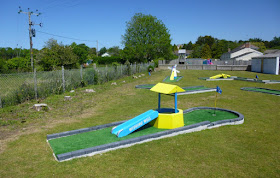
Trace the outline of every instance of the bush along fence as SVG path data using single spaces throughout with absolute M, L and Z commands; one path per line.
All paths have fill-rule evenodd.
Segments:
M 153 66 L 153 63 L 149 64 L 138 64 L 134 64 L 126 65 L 118 65 L 112 66 L 100 67 L 82 68 L 78 69 L 66 70 L 62 65 L 62 70 L 38 72 L 37 73 L 36 68 L 33 73 L 0 74 L 0 108 L 18 104 L 22 103 L 28 100 L 37 99 L 42 99 L 52 94 L 61 94 L 68 91 L 81 87 L 88 85 L 96 85 L 104 83 L 109 81 L 118 79 L 123 77 L 132 75 L 136 73 L 147 72 L 149 66 Z

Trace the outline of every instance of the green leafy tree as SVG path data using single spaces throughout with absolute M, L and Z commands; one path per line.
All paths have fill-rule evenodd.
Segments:
M 100 49 L 99 54 L 100 56 L 107 52 L 107 51 L 106 47 L 104 47 Z
M 269 48 L 278 49 L 280 49 L 280 37 L 276 37 L 276 36 L 272 39 L 274 40 L 271 40 L 269 44 Z
M 15 57 L 17 58 L 13 58 L 6 61 L 6 65 L 8 70 L 11 70 L 15 72 L 26 72 L 31 70 L 31 67 L 30 60 L 22 57 Z
M 194 45 L 193 50 L 194 51 L 190 54 L 190 58 L 200 58 L 201 56 L 201 52 L 203 45 Z
M 110 48 L 106 51 L 112 56 L 120 56 L 120 52 L 121 50 L 118 46 L 114 46 Z
M 77 45 L 76 43 L 72 43 L 71 46 L 73 48 L 73 52 L 77 55 L 79 59 L 79 63 L 82 64 L 86 62 L 89 52 L 89 47 L 84 44 L 81 44 Z
M 262 42 L 251 42 L 252 45 L 259 47 L 258 51 L 263 52 L 266 50 L 265 44 Z
M 192 42 L 190 41 L 186 46 L 186 48 L 184 49 L 188 50 L 192 50 L 193 46 Z
M 78 62 L 79 62 L 78 57 L 73 51 L 73 50 L 72 46 L 65 46 L 62 44 L 58 44 L 56 40 L 52 39 L 51 39 L 47 41 L 45 46 L 44 47 L 40 52 L 38 55 L 38 64 L 42 66 L 43 70 L 53 70 L 57 68 L 58 67 L 65 66 L 65 68 L 74 68 L 76 67 Z
M 215 41 L 215 40 L 216 39 L 211 36 L 207 36 L 207 35 L 203 37 L 201 36 L 199 36 L 196 42 L 196 44 L 201 45 L 208 44 L 210 48 L 211 48 Z
M 201 58 L 206 59 L 213 57 L 211 55 L 211 50 L 208 44 L 206 44 L 204 45 L 203 46 L 201 50 Z
M 163 23 L 162 21 L 151 15 L 145 15 L 141 13 L 136 13 L 126 25 L 127 28 L 125 34 L 122 36 L 123 40 L 122 42 L 125 47 L 124 50 L 123 57 L 132 61 L 130 62 L 144 62 L 161 57 L 168 59 L 172 56 L 172 51 L 171 40 L 170 36 L 169 31 Z M 129 51 L 132 55 L 127 55 Z M 134 58 L 129 58 L 132 56 Z

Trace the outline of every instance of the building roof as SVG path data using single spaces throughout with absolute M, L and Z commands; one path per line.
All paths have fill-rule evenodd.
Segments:
M 260 56 L 252 57 L 252 59 L 260 59 L 269 58 L 273 58 L 280 57 L 280 52 L 278 53 L 274 53 L 262 55 Z
M 250 48 L 256 50 L 258 50 L 260 48 L 256 46 L 251 44 L 252 43 L 246 43 L 244 44 L 243 44 L 236 48 L 230 51 L 229 53 L 233 53 L 245 48 Z
M 280 53 L 280 50 L 278 49 L 269 49 L 265 51 L 264 50 L 264 54 L 271 54 L 276 53 Z
M 180 87 L 176 85 L 167 84 L 163 83 L 159 83 L 157 84 L 149 90 L 159 93 L 166 94 L 171 94 L 180 92 L 184 92 L 185 90 Z

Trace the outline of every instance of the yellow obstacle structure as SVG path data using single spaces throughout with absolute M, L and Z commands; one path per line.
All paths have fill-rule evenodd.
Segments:
M 159 83 L 152 88 L 150 90 L 158 93 L 159 94 L 158 103 L 158 107 L 157 111 L 159 112 L 158 117 L 158 118 L 150 123 L 153 127 L 164 129 L 172 129 L 185 126 L 184 125 L 183 112 L 183 110 L 179 109 L 177 109 L 177 93 L 180 92 L 184 92 L 185 90 L 176 85 L 167 84 L 161 83 Z M 171 108 L 161 108 L 160 106 L 161 94 L 172 95 L 174 95 L 174 99 L 175 109 Z
M 225 78 L 232 77 L 229 75 L 225 74 L 221 73 L 223 74 L 220 74 L 210 77 L 210 79 Z

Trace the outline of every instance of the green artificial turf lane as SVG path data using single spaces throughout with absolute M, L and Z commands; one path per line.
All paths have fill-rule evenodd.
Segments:
M 183 87 L 181 88 L 187 91 L 199 90 L 204 89 L 210 89 L 208 88 L 203 86 L 200 86 L 196 87 Z
M 189 113 L 184 114 L 184 121 L 185 125 L 190 125 L 205 121 L 209 121 L 212 122 L 220 120 L 233 119 L 238 117 L 236 114 L 224 111 L 219 110 L 207 109 L 203 109 L 201 110 L 196 110 Z M 215 112 L 215 116 L 214 114 Z
M 55 154 L 56 155 L 73 151 L 92 147 L 110 143 L 128 139 L 159 132 L 166 130 L 167 129 L 158 129 L 151 126 L 148 124 L 142 128 L 124 137 L 119 138 L 115 135 L 110 133 L 112 127 L 102 129 L 94 131 L 88 132 L 83 133 L 60 138 L 49 140 L 49 142 Z M 213 116 L 214 110 L 206 109 L 204 110 L 196 110 L 189 113 L 184 114 L 184 121 L 185 125 L 189 125 L 205 121 L 209 121 L 211 122 L 221 120 L 237 118 L 238 116 L 232 113 L 224 111 L 216 110 L 216 116 Z
M 258 88 L 245 88 L 246 91 L 250 91 L 261 92 L 269 93 L 278 94 L 280 95 L 280 91 L 275 90 L 271 90 Z
M 170 80 L 170 77 L 166 77 L 164 80 L 164 82 L 176 82 L 182 78 L 182 76 L 178 76 L 176 79 L 172 80 Z

